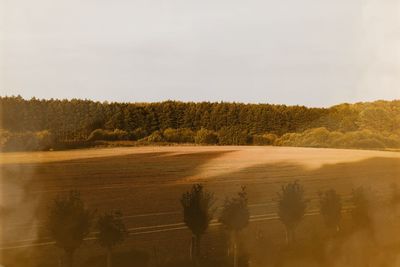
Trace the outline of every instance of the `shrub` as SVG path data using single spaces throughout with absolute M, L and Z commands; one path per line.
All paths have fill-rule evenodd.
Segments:
M 253 144 L 256 145 L 273 145 L 278 137 L 277 135 L 270 133 L 265 133 L 267 134 L 259 135 L 253 135 Z
M 147 136 L 148 134 L 146 130 L 142 128 L 136 128 L 136 129 L 129 133 L 129 139 L 131 140 L 135 140 L 133 141 L 139 140 Z
M 35 132 L 13 133 L 2 133 L 1 148 L 4 151 L 27 151 L 48 150 L 54 147 L 54 138 L 52 134 L 48 131 L 42 131 L 40 132 Z
M 144 141 L 153 142 L 163 142 L 164 140 L 164 138 L 161 132 L 160 131 L 156 131 L 154 132 L 150 135 L 148 137 L 144 138 L 146 140 Z
M 56 150 L 66 150 L 70 149 L 87 148 L 92 146 L 96 143 L 94 142 L 93 142 L 82 140 L 66 140 L 62 141 L 57 141 L 55 142 L 53 147 L 52 148 Z
M 186 128 L 182 128 L 178 129 L 167 128 L 167 129 L 163 131 L 164 140 L 167 142 L 176 143 L 193 143 L 194 141 L 195 134 L 194 133 L 191 129 Z
M 218 142 L 218 138 L 217 134 L 213 131 L 205 129 L 206 128 L 202 128 L 198 131 L 197 131 L 194 139 L 196 144 L 217 144 Z
M 0 129 L 0 146 L 2 149 L 4 145 L 7 141 L 10 135 L 10 132 L 9 132 L 5 130 Z
M 382 133 L 374 132 L 366 130 L 347 132 L 344 133 L 335 131 L 330 131 L 325 128 L 313 128 L 300 133 L 287 133 L 277 139 L 276 144 L 283 146 L 292 146 L 315 147 L 353 148 L 370 149 L 398 148 L 400 145 L 400 138 L 394 134 L 388 136 Z
M 113 131 L 106 130 L 100 129 L 96 129 L 91 133 L 87 139 L 87 141 L 111 141 L 124 140 L 128 140 L 129 135 L 128 134 L 127 132 L 122 130 L 116 129 Z
M 248 134 L 247 130 L 243 130 L 239 128 L 241 127 L 235 126 L 231 126 L 233 127 L 223 127 L 218 133 L 219 144 L 224 145 L 245 145 L 249 143 L 250 141 L 250 137 Z

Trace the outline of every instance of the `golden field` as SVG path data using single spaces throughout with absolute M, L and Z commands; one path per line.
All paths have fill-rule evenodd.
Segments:
M 100 212 L 112 209 L 117 209 L 122 211 L 131 234 L 123 247 L 134 247 L 138 249 L 168 251 L 175 250 L 174 255 L 186 254 L 190 236 L 182 223 L 179 198 L 193 183 L 202 183 L 209 190 L 215 193 L 217 200 L 216 206 L 220 206 L 223 200 L 238 191 L 242 185 L 247 187 L 252 218 L 251 226 L 255 232 L 262 232 L 266 235 L 282 236 L 283 228 L 276 219 L 276 194 L 285 183 L 297 180 L 304 186 L 309 203 L 308 212 L 310 218 L 306 218 L 303 228 L 312 229 L 306 222 L 320 220 L 315 216 L 317 209 L 318 191 L 333 188 L 343 195 L 346 201 L 353 187 L 362 186 L 372 189 L 380 199 L 385 199 L 392 183 L 397 183 L 400 177 L 400 153 L 379 151 L 303 148 L 240 146 L 168 146 L 164 147 L 136 147 L 17 153 L 1 153 L 0 158 L 0 169 L 1 173 L 0 188 L 2 224 L 0 230 L 0 252 L 5 262 L 18 255 L 51 255 L 46 257 L 50 262 L 55 260 L 61 252 L 52 245 L 44 226 L 48 204 L 56 195 L 64 194 L 73 189 L 79 190 L 87 206 Z M 89 239 L 81 250 L 100 253 L 93 240 Z M 215 232 L 218 227 L 211 227 L 210 232 Z M 176 242 L 167 242 L 172 236 Z M 82 256 L 88 253 L 78 252 Z

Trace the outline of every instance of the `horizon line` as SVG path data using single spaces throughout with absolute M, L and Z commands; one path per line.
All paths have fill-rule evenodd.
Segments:
M 366 103 L 387 102 L 391 102 L 400 101 L 400 99 L 395 98 L 391 99 L 379 99 L 363 101 L 362 100 L 354 102 L 342 102 L 335 104 L 327 106 L 315 106 L 303 104 L 287 104 L 283 103 L 263 102 L 251 102 L 239 101 L 211 100 L 199 100 L 201 101 L 187 100 L 169 99 L 154 101 L 125 101 L 105 100 L 93 99 L 89 98 L 69 97 L 62 98 L 46 97 L 35 97 L 37 96 L 27 97 L 23 96 L 20 94 L 14 95 L 0 94 L 0 98 L 21 98 L 26 101 L 34 100 L 43 101 L 49 101 L 53 100 L 60 101 L 70 101 L 75 100 L 86 101 L 90 101 L 95 103 L 108 104 L 116 104 L 114 103 L 123 104 L 153 104 L 169 102 L 188 103 L 195 103 L 193 104 L 202 103 L 209 103 L 213 104 L 218 103 L 234 104 L 255 105 L 264 105 L 287 106 L 296 106 L 310 108 L 322 108 L 328 109 L 336 106 L 343 105 L 352 105 Z

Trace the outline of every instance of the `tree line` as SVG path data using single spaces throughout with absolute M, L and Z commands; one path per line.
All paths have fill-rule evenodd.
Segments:
M 0 97 L 0 147 L 4 150 L 36 150 L 59 149 L 96 145 L 98 141 L 140 141 L 139 144 L 160 142 L 173 143 L 191 143 L 233 145 L 277 145 L 323 147 L 388 148 L 400 147 L 400 101 L 379 101 L 368 103 L 343 104 L 327 108 L 310 108 L 303 106 L 294 106 L 263 104 L 192 102 L 167 101 L 158 103 L 120 103 L 96 102 L 88 100 L 41 100 L 34 98 L 28 100 L 18 97 Z
M 116 246 L 122 243 L 129 234 L 120 211 L 114 211 L 106 212 L 96 216 L 95 212 L 86 207 L 78 191 L 72 191 L 66 196 L 58 196 L 49 207 L 47 226 L 49 232 L 56 245 L 64 250 L 65 256 L 61 266 L 74 267 L 74 253 L 82 244 L 94 225 L 98 244 L 106 250 L 107 267 L 112 267 L 113 251 Z M 247 227 L 250 221 L 250 213 L 248 203 L 248 195 L 245 186 L 240 189 L 236 196 L 226 198 L 218 213 L 215 204 L 216 197 L 200 184 L 194 184 L 188 192 L 183 193 L 180 202 L 182 207 L 183 221 L 192 234 L 190 249 L 190 257 L 192 266 L 207 266 L 207 260 L 201 253 L 201 241 L 214 218 L 226 230 L 229 237 L 229 243 L 227 249 L 227 258 L 223 266 L 248 266 L 248 259 L 239 259 L 239 240 L 241 231 Z M 285 240 L 288 248 L 295 248 L 296 241 L 296 230 L 305 216 L 309 200 L 305 196 L 304 187 L 296 181 L 283 185 L 276 198 L 278 218 L 285 227 Z M 341 234 L 342 218 L 344 210 L 342 196 L 333 189 L 329 189 L 319 193 L 319 213 L 322 217 L 326 227 L 333 237 Z M 350 199 L 350 208 L 347 210 L 351 215 L 355 229 L 367 230 L 372 228 L 373 222 L 371 207 L 376 199 L 371 192 L 361 187 L 353 188 Z M 400 205 L 400 190 L 394 185 L 389 205 L 394 207 Z

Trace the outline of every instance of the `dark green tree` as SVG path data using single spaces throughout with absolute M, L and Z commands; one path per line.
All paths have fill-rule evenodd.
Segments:
M 361 186 L 357 188 L 353 188 L 351 197 L 352 205 L 351 213 L 355 226 L 361 228 L 367 228 L 371 225 L 372 221 L 371 215 L 370 212 L 370 203 L 366 190 Z
M 226 199 L 223 207 L 221 212 L 219 220 L 230 233 L 231 239 L 230 251 L 233 250 L 233 266 L 236 267 L 238 266 L 237 248 L 238 238 L 238 233 L 248 225 L 250 216 L 248 206 L 247 193 L 244 186 L 240 191 L 237 196 L 230 199 Z
M 201 184 L 194 184 L 191 190 L 183 194 L 181 200 L 181 204 L 183 208 L 183 219 L 186 226 L 190 229 L 192 233 L 191 252 L 192 261 L 197 264 L 199 263 L 200 255 L 200 250 L 201 238 L 207 229 L 211 220 L 212 220 L 214 211 L 213 209 L 213 205 L 215 201 L 213 194 L 205 190 Z
M 65 251 L 65 263 L 67 267 L 73 266 L 73 256 L 76 249 L 80 247 L 85 237 L 89 234 L 93 213 L 86 208 L 82 200 L 78 191 L 71 191 L 67 197 L 57 197 L 49 208 L 49 214 L 47 222 L 47 227 L 51 236 L 59 247 Z
M 304 216 L 307 206 L 307 202 L 304 197 L 304 190 L 302 186 L 296 181 L 282 186 L 281 191 L 282 192 L 278 192 L 278 214 L 280 219 L 285 226 L 286 230 L 286 241 L 288 245 L 295 241 L 295 230 L 298 225 L 302 220 Z
M 98 232 L 97 236 L 99 244 L 107 250 L 107 267 L 112 267 L 112 252 L 114 247 L 119 244 L 123 242 L 126 237 L 128 233 L 124 223 L 122 219 L 122 213 L 119 211 L 113 211 L 115 212 L 105 213 L 100 215 L 97 221 L 97 228 Z
M 323 217 L 326 226 L 331 229 L 335 229 L 337 231 L 341 230 L 340 229 L 340 224 L 342 216 L 342 201 L 340 195 L 338 195 L 336 191 L 332 189 L 328 190 L 320 193 L 319 198 L 320 196 L 320 212 Z

